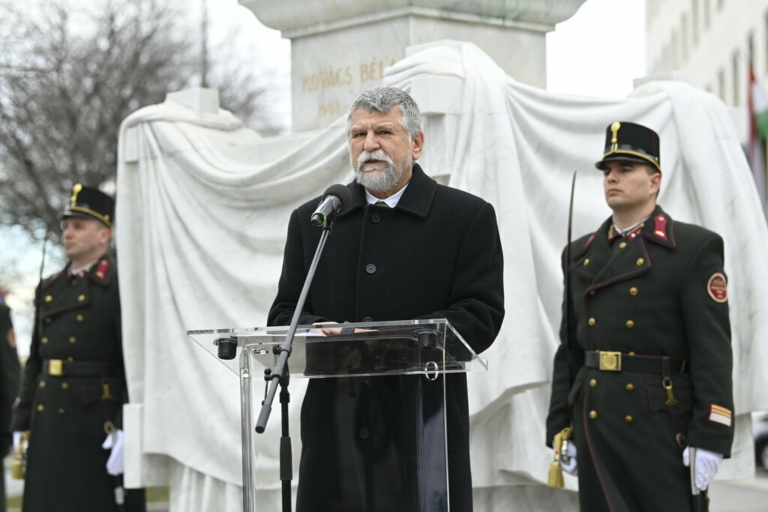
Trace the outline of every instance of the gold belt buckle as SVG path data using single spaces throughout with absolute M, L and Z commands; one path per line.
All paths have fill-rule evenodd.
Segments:
M 599 351 L 599 369 L 602 371 L 621 371 L 621 352 L 615 352 Z
M 63 376 L 63 366 L 64 360 L 53 359 L 49 361 L 49 367 L 48 374 L 54 376 Z

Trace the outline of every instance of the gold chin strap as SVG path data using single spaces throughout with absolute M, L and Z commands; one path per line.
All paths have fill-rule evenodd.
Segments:
M 618 132 L 621 126 L 620 122 L 613 122 L 610 128 L 613 134 L 611 141 L 612 144 L 611 151 L 616 151 L 618 148 Z
M 73 186 L 72 191 L 72 195 L 70 199 L 70 207 L 73 208 L 76 206 L 78 193 L 79 194 L 80 193 L 82 189 L 82 184 L 78 183 Z

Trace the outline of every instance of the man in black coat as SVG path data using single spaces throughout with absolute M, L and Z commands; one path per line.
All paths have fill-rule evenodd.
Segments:
M 5 292 L 0 288 L 0 461 L 8 454 L 12 443 L 10 425 L 12 405 L 18 392 L 20 366 L 17 353 L 15 333 L 13 327 L 10 308 L 5 304 Z M 0 478 L 0 512 L 6 512 L 6 495 L 4 478 Z
M 502 252 L 494 209 L 489 203 L 467 193 L 437 184 L 416 164 L 425 143 L 418 108 L 410 96 L 395 88 L 382 87 L 364 91 L 351 107 L 348 121 L 350 158 L 357 177 L 348 187 L 352 195 L 351 203 L 337 217 L 299 322 L 306 324 L 446 318 L 478 354 L 489 347 L 498 334 L 504 314 Z M 301 421 L 302 449 L 297 506 L 297 511 L 360 511 L 419 510 L 403 490 L 404 470 L 393 453 L 400 449 L 397 419 L 404 402 L 413 397 L 413 381 L 424 377 L 375 377 L 311 380 L 303 404 Z M 296 209 L 291 216 L 278 293 L 269 315 L 269 325 L 289 324 L 322 231 L 309 222 L 319 200 L 314 199 Z M 466 377 L 462 374 L 452 374 L 445 377 L 450 509 L 465 512 L 472 510 Z
M 123 455 L 122 406 L 128 400 L 122 354 L 120 300 L 115 262 L 107 253 L 114 217 L 114 200 L 95 188 L 75 184 L 63 220 L 62 242 L 69 264 L 60 272 L 43 280 L 37 288 L 35 323 L 29 357 L 24 368 L 19 399 L 11 424 L 17 438 L 23 430 L 29 432 L 23 506 L 23 512 L 135 512 L 145 510 L 144 490 L 122 490 Z
M 614 214 L 594 233 L 575 241 L 563 255 L 563 269 L 568 284 L 564 298 L 561 343 L 555 357 L 551 400 L 547 426 L 547 445 L 552 446 L 554 435 L 572 425 L 573 437 L 567 444 L 563 468 L 578 476 L 582 512 L 692 511 L 689 448 L 697 448 L 694 484 L 704 491 L 718 470 L 721 460 L 730 455 L 733 432 L 732 357 L 722 237 L 701 227 L 675 221 L 655 203 L 661 183 L 658 134 L 642 125 L 618 121 L 608 127 L 604 157 L 596 165 L 604 174 L 605 197 Z

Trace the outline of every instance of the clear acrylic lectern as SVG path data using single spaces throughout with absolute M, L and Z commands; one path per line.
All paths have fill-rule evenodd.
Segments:
M 316 326 L 298 326 L 288 364 L 291 378 L 323 379 L 310 385 L 307 396 L 316 388 L 325 401 L 327 416 L 317 428 L 328 433 L 327 443 L 319 443 L 324 471 L 311 472 L 332 503 L 320 504 L 317 510 L 427 512 L 449 512 L 444 374 L 487 370 L 487 362 L 478 356 L 445 319 L 321 325 L 325 329 L 340 328 L 342 333 L 326 336 L 319 334 Z M 256 512 L 258 505 L 253 498 L 255 453 L 252 438 L 264 387 L 264 370 L 274 368 L 288 326 L 240 329 L 194 330 L 186 333 L 240 377 L 244 492 L 244 512 Z M 240 356 L 229 360 L 219 359 L 219 345 L 223 343 L 236 348 Z M 302 425 L 302 429 L 314 429 L 315 425 Z

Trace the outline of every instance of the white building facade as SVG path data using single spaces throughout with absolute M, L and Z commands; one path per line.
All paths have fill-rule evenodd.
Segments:
M 646 0 L 648 75 L 652 77 L 679 71 L 690 84 L 715 94 L 728 106 L 737 110 L 734 118 L 743 143 L 747 143 L 749 135 L 749 110 L 750 66 L 758 82 L 763 88 L 768 82 L 768 0 Z

